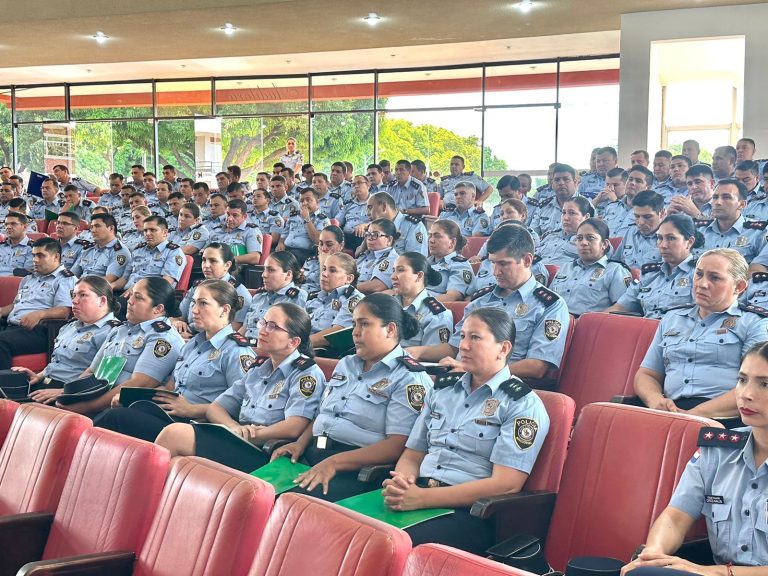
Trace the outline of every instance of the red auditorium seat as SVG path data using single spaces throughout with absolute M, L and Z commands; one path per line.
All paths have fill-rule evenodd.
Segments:
M 534 576 L 530 573 L 516 569 L 476 555 L 447 546 L 436 544 L 422 544 L 413 549 L 408 559 L 402 576 Z
M 30 240 L 31 241 L 35 241 L 42 238 L 46 238 L 49 236 L 45 233 L 39 232 L 28 232 L 27 235 Z
M 146 536 L 159 501 L 167 473 L 170 457 L 168 451 L 157 445 L 99 428 L 92 428 L 83 433 L 75 452 L 58 507 L 49 532 L 45 529 L 35 531 L 29 539 L 30 547 L 24 551 L 25 557 L 16 569 L 30 561 L 59 559 L 110 551 L 138 551 Z M 32 543 L 36 540 L 45 544 L 42 555 L 36 554 Z M 0 548 L 5 549 L 11 542 L 4 537 Z M 18 526 L 24 526 L 24 516 L 18 516 Z M 32 573 L 29 566 L 21 573 Z M 3 566 L 9 566 L 3 559 Z
M 658 320 L 602 313 L 588 313 L 582 315 L 578 320 L 572 341 L 566 352 L 561 371 L 558 390 L 574 399 L 576 403 L 576 415 L 585 406 L 593 402 L 609 401 L 616 395 L 632 395 L 634 376 L 656 331 Z
M 446 308 L 452 312 L 453 318 L 453 322 L 455 327 L 463 318 L 465 309 L 468 303 L 469 302 L 463 301 L 454 301 L 452 302 L 445 302 L 443 303 Z
M 428 194 L 429 206 L 430 210 L 429 214 L 434 217 L 437 217 L 439 213 L 440 200 L 440 196 L 438 192 L 430 192 Z
M 316 357 L 315 361 L 318 367 L 322 370 L 326 380 L 330 380 L 332 376 L 336 366 L 338 363 L 337 359 L 324 358 L 320 357 Z
M 0 447 L 4 443 L 16 412 L 19 407 L 19 404 L 10 400 L 0 399 Z
M 46 353 L 38 353 L 34 354 L 19 355 L 12 357 L 11 367 L 25 367 L 37 373 L 43 370 L 48 365 L 48 358 Z
M 622 237 L 612 237 L 608 239 L 614 252 L 618 249 L 623 239 Z
M 302 494 L 285 493 L 278 499 L 258 548 L 250 576 L 292 576 L 306 574 L 349 576 L 401 576 L 412 543 L 406 533 L 396 528 L 352 511 Z
M 462 255 L 466 258 L 470 258 L 477 255 L 482 247 L 487 241 L 489 237 L 479 236 L 466 236 L 467 243 L 462 251 Z
M 36 227 L 38 232 L 43 233 L 47 233 L 49 224 L 47 220 L 43 219 L 35 219 Z M 55 224 L 54 227 L 55 229 Z
M 271 252 L 272 240 L 272 236 L 269 234 L 264 234 L 262 241 L 262 249 L 261 256 L 259 261 L 259 265 L 264 265 L 265 261 Z
M 12 303 L 18 291 L 20 283 L 22 279 L 21 277 L 7 276 L 0 276 L 0 307 L 5 306 Z
M 559 266 L 558 265 L 550 264 L 546 264 L 545 267 L 547 270 L 549 278 L 548 279 L 547 286 L 549 286 L 557 274 L 559 270 Z

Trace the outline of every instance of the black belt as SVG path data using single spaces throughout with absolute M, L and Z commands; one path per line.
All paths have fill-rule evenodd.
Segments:
M 427 488 L 444 487 L 451 486 L 451 484 L 432 478 L 426 477 L 419 477 L 416 481 L 416 485 L 421 488 Z
M 345 451 L 358 449 L 360 447 L 339 442 L 325 435 L 319 435 L 313 439 L 313 446 L 320 450 L 324 450 Z

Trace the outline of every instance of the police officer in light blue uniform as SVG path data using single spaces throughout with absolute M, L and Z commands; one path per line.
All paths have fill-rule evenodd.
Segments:
M 476 275 L 470 288 L 470 294 L 474 294 L 479 291 L 495 284 L 495 279 L 493 275 L 493 265 L 486 255 L 482 261 Z M 532 274 L 537 281 L 544 286 L 548 286 L 551 280 L 549 271 L 546 266 L 542 261 L 541 257 L 537 255 L 534 258 L 531 268 Z
M 15 269 L 23 269 L 31 272 L 33 266 L 32 249 L 32 243 L 26 233 L 28 219 L 23 215 L 14 213 L 10 213 L 6 218 L 5 224 L 6 232 L 6 237 L 4 241 L 0 243 L 0 276 L 12 276 Z
M 359 277 L 358 282 L 367 282 L 374 279 L 380 280 L 388 289 L 392 287 L 391 275 L 394 264 L 398 256 L 398 252 L 392 248 L 384 248 L 384 249 L 366 252 L 357 259 L 357 266 L 359 273 Z
M 270 182 L 271 201 L 270 199 L 269 209 L 273 211 L 277 211 L 284 221 L 292 211 L 299 211 L 299 202 L 295 199 L 287 195 L 286 184 L 285 179 L 281 176 L 273 176 Z
M 132 268 L 125 285 L 126 290 L 133 286 L 139 279 L 151 276 L 165 277 L 173 280 L 172 287 L 176 285 L 187 263 L 186 257 L 179 246 L 168 241 L 166 223 L 162 217 L 153 216 L 146 219 L 144 223 L 144 234 L 146 241 L 137 246 L 133 253 L 133 259 Z
M 424 288 L 409 305 L 402 307 L 408 312 L 414 315 L 419 324 L 419 332 L 411 338 L 405 338 L 400 341 L 403 348 L 421 345 L 427 346 L 448 342 L 453 331 L 453 314 L 428 291 Z M 395 296 L 398 300 L 402 304 L 402 296 Z
M 621 263 L 609 261 L 606 255 L 596 261 L 586 264 L 578 258 L 561 266 L 549 287 L 566 300 L 570 312 L 575 315 L 580 315 L 587 312 L 603 311 L 618 300 L 626 291 L 632 279 L 630 271 Z
M 423 183 L 412 177 L 408 176 L 404 183 L 396 180 L 388 187 L 387 192 L 394 198 L 396 206 L 400 210 L 408 210 L 416 208 L 429 208 L 429 202 L 426 189 Z
M 252 301 L 252 297 L 249 290 L 240 282 L 227 272 L 220 280 L 227 282 L 234 287 L 240 300 L 240 309 L 235 313 L 233 322 L 239 323 L 242 325 L 245 321 L 246 315 Z M 179 305 L 181 316 L 189 326 L 194 328 L 194 324 L 192 318 L 192 303 L 196 286 L 204 280 L 197 280 L 194 284 L 187 292 Z
M 261 253 L 263 249 L 263 237 L 261 232 L 256 224 L 248 223 L 243 219 L 243 222 L 234 228 L 230 229 L 226 224 L 215 228 L 211 231 L 210 238 L 210 242 L 217 242 L 230 245 L 244 245 L 247 253 L 257 252 Z
M 434 270 L 440 273 L 442 280 L 438 285 L 430 286 L 430 290 L 436 294 L 445 294 L 451 291 L 455 291 L 459 293 L 461 299 L 470 294 L 470 288 L 474 279 L 474 274 L 468 260 L 454 251 L 442 257 L 438 258 L 434 256 L 429 256 L 427 260 Z M 434 225 L 431 230 L 435 229 Z
M 768 221 L 747 221 L 741 216 L 725 233 L 721 232 L 719 220 L 699 220 L 695 221 L 704 237 L 704 242 L 703 246 L 693 251 L 694 255 L 698 256 L 707 250 L 715 248 L 733 248 L 743 255 L 748 263 L 755 259 L 766 245 L 766 227 L 768 227 Z
M 393 220 L 399 235 L 394 244 L 395 250 L 399 253 L 403 253 L 407 251 L 413 251 L 421 253 L 425 256 L 428 254 L 427 237 L 427 233 L 426 228 L 421 218 L 400 213 Z
M 478 197 L 484 196 L 490 185 L 484 179 L 477 175 L 472 171 L 464 171 L 465 163 L 464 159 L 460 156 L 453 156 L 450 161 L 450 174 L 441 178 L 438 190 L 445 204 L 454 204 L 455 200 L 453 192 L 455 187 L 459 182 L 464 181 L 472 183 L 477 191 Z
M 185 246 L 192 246 L 200 251 L 210 243 L 210 231 L 206 228 L 201 223 L 190 227 L 184 230 L 178 229 L 170 233 L 168 237 L 169 242 L 178 245 L 183 248 Z
M 768 272 L 756 272 L 752 273 L 749 285 L 742 298 L 742 301 L 746 303 L 764 308 L 768 308 Z
M 353 182 L 353 192 L 352 197 L 349 202 L 345 203 L 336 217 L 341 228 L 348 237 L 354 235 L 355 227 L 369 222 L 368 209 L 368 201 L 370 197 L 370 187 L 368 177 L 359 175 L 354 177 Z
M 287 250 L 295 249 L 302 251 L 310 251 L 314 249 L 316 244 L 309 236 L 306 227 L 307 222 L 302 215 L 300 210 L 292 211 L 286 221 L 284 232 L 281 236 Z M 312 223 L 318 232 L 330 224 L 330 219 L 323 213 L 317 210 L 310 211 L 308 220 Z M 306 195 L 313 196 L 314 191 L 312 188 L 303 190 L 301 196 L 302 202 Z
M 343 285 L 329 291 L 322 290 L 309 294 L 306 305 L 306 310 L 310 317 L 312 326 L 311 331 L 313 335 L 332 326 L 352 327 L 352 314 L 356 305 L 365 296 L 352 285 Z
M 264 287 L 259 288 L 253 296 L 251 303 L 247 311 L 244 325 L 245 331 L 245 336 L 249 338 L 256 338 L 258 334 L 257 323 L 263 316 L 266 311 L 273 305 L 282 302 L 289 302 L 304 307 L 307 301 L 307 293 L 304 289 L 296 287 L 294 283 L 291 282 L 274 291 L 270 291 Z
M 666 262 L 659 262 L 646 264 L 641 267 L 641 276 L 639 280 L 634 281 L 616 303 L 616 310 L 640 313 L 647 318 L 660 319 L 668 309 L 691 303 L 693 298 L 691 293 L 696 262 L 695 258 L 689 256 L 675 267 Z
M 89 246 L 82 251 L 71 269 L 76 276 L 81 277 L 85 275 L 95 275 L 105 277 L 121 278 L 125 275 L 126 271 L 131 269 L 132 263 L 131 253 L 116 239 L 114 238 L 101 247 L 97 244 Z
M 476 196 L 476 192 L 473 184 L 466 182 L 459 182 L 454 189 L 454 196 L 455 204 L 447 204 L 446 209 L 439 215 L 438 220 L 449 220 L 455 222 L 459 227 L 463 236 L 484 235 L 488 235 L 491 224 L 491 219 L 482 207 L 478 208 L 473 207 Z
M 656 241 L 655 234 L 645 235 L 639 233 L 637 227 L 633 225 L 625 236 L 616 252 L 617 258 L 631 268 L 639 268 L 645 263 L 661 262 L 661 257 L 656 246 Z

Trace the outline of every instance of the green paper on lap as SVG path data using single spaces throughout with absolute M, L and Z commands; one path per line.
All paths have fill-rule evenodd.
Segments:
M 247 249 L 245 245 L 241 244 L 231 244 L 229 245 L 234 256 L 239 256 L 248 254 L 247 253 Z
M 127 361 L 127 357 L 109 356 L 105 356 L 101 360 L 94 374 L 97 379 L 106 380 L 113 387 Z
M 276 495 L 278 495 L 295 487 L 297 485 L 292 481 L 300 474 L 310 469 L 309 466 L 299 463 L 292 463 L 289 457 L 280 457 L 252 472 L 251 475 L 261 479 L 273 485 Z
M 434 508 L 409 511 L 393 511 L 384 504 L 383 490 L 379 489 L 335 502 L 341 506 L 386 523 L 401 529 L 405 529 L 428 520 L 453 513 L 453 509 Z

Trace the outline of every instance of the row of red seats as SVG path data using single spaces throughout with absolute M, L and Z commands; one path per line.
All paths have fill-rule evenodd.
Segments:
M 290 575 L 308 573 L 321 575 L 514 574 L 524 574 L 445 547 L 424 545 L 413 550 L 405 532 L 305 495 L 284 494 L 273 507 L 274 492 L 271 486 L 253 477 L 200 458 L 179 458 L 169 467 L 169 454 L 159 446 L 93 427 L 87 418 L 53 408 L 0 401 L 0 570 L 0 574 L 19 574 L 209 574 Z M 694 449 L 701 425 L 719 426 L 706 419 L 612 404 L 591 404 L 584 409 L 573 433 L 558 493 L 537 491 L 485 499 L 473 506 L 473 513 L 483 518 L 495 517 L 498 534 L 528 533 L 544 538 L 546 560 L 561 571 L 570 558 L 587 555 L 628 559 L 666 503 Z M 700 523 L 688 538 L 698 539 L 706 532 Z

